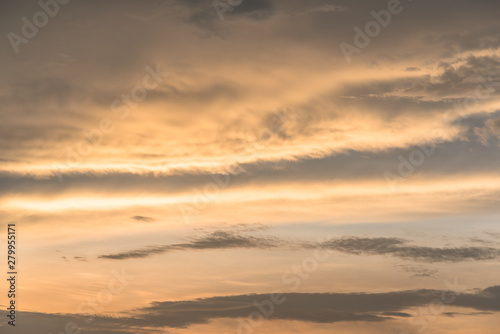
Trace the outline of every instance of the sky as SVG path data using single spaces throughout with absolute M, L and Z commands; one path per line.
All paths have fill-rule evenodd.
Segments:
M 4 36 L 0 53 L 0 248 L 7 255 L 7 225 L 15 223 L 17 268 L 16 327 L 8 324 L 7 284 L 2 285 L 0 332 L 24 334 L 268 333 L 411 334 L 477 334 L 497 332 L 500 325 L 500 170 L 500 2 L 491 0 L 302 0 L 40 0 L 0 2 L 0 29 Z

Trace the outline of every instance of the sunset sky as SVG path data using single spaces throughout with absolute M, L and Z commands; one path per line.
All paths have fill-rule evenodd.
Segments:
M 0 26 L 4 36 L 0 53 L 0 251 L 6 259 L 7 224 L 16 224 L 18 269 L 16 327 L 7 325 L 7 285 L 2 283 L 0 333 L 28 334 L 136 334 L 157 333 L 190 334 L 310 333 L 369 334 L 498 334 L 500 322 L 500 2 L 495 0 L 119 0 L 1 1 Z

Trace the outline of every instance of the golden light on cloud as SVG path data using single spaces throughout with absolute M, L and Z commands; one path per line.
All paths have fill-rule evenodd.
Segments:
M 4 4 L 1 16 L 6 39 L 1 49 L 0 204 L 4 258 L 9 259 L 9 293 L 2 292 L 0 333 L 48 333 L 224 333 L 410 333 L 425 330 L 431 333 L 492 333 L 498 327 L 500 235 L 499 225 L 500 163 L 500 42 L 497 1 L 410 1 L 383 0 L 359 2 L 275 0 L 160 1 L 78 2 L 43 0 L 36 3 Z M 431 311 L 432 317 L 424 317 L 415 310 Z

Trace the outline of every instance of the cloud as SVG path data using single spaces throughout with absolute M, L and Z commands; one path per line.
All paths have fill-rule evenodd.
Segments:
M 478 138 L 478 139 L 484 146 L 488 146 L 490 142 L 492 137 L 495 138 L 496 136 L 495 146 L 500 146 L 500 141 L 499 143 L 500 135 L 500 118 L 492 118 L 485 122 L 483 127 L 474 127 L 474 133 Z
M 158 246 L 152 246 L 141 249 L 114 254 L 102 255 L 98 257 L 104 259 L 123 260 L 133 258 L 142 258 L 173 251 L 201 250 L 243 248 L 268 249 L 277 248 L 285 243 L 278 238 L 265 236 L 250 236 L 244 235 L 237 231 L 225 230 L 219 230 L 207 233 L 202 236 L 192 238 L 190 242 Z M 250 231 L 255 231 L 255 227 L 249 227 L 246 225 L 243 226 L 245 232 Z
M 156 221 L 156 219 L 151 217 L 141 216 L 133 216 L 132 219 L 137 221 L 146 222 L 152 222 Z
M 243 233 L 263 231 L 270 229 L 270 226 L 264 224 L 258 223 L 244 223 L 234 224 L 223 223 L 212 226 L 196 228 L 193 230 L 205 233 L 209 233 L 212 231 L 224 230 L 227 231 Z
M 402 265 L 396 265 L 395 267 L 399 270 L 413 274 L 412 277 L 436 277 L 438 273 L 438 269 L 430 269 L 420 265 L 406 265 L 400 264 Z
M 98 257 L 104 259 L 123 260 L 133 258 L 143 258 L 158 254 L 162 254 L 172 250 L 175 250 L 176 248 L 172 246 L 151 246 L 141 249 L 135 250 L 114 254 L 102 255 Z
M 407 310 L 417 307 L 422 307 L 440 299 L 445 292 L 448 299 L 451 291 L 422 289 L 377 293 L 287 293 L 275 295 L 276 304 L 270 301 L 271 295 L 265 294 L 221 296 L 191 300 L 153 302 L 149 306 L 129 311 L 125 317 L 95 317 L 89 325 L 75 315 L 61 315 L 26 312 L 20 312 L 20 318 L 24 319 L 23 323 L 32 323 L 35 319 L 44 328 L 53 321 L 52 331 L 65 320 L 82 324 L 84 329 L 93 334 L 112 327 L 127 333 L 126 328 L 142 331 L 148 328 L 156 329 L 163 328 L 187 328 L 196 324 L 203 324 L 219 318 L 245 318 L 259 309 L 256 305 L 262 305 L 270 320 L 289 320 L 318 323 L 353 322 L 359 321 L 372 322 L 379 322 L 397 318 L 408 318 L 412 316 Z M 456 297 L 450 305 L 475 310 L 480 312 L 468 312 L 471 316 L 500 311 L 500 286 L 494 286 L 472 293 L 455 292 Z M 448 313 L 448 317 L 459 313 Z
M 258 20 L 266 19 L 275 13 L 275 9 L 271 0 L 249 0 L 251 1 L 242 0 L 240 5 L 236 6 L 233 11 L 234 15 L 239 16 L 243 16 L 251 19 Z
M 465 315 L 466 316 L 484 315 L 486 315 L 495 314 L 492 312 L 470 312 L 466 313 L 462 312 L 443 312 L 442 314 L 447 316 L 454 317 L 458 315 L 461 316 Z
M 345 237 L 338 239 L 324 242 L 321 247 L 337 251 L 348 254 L 359 255 L 389 255 L 409 260 L 433 263 L 436 262 L 444 262 L 479 261 L 497 259 L 500 255 L 500 250 L 495 248 L 487 247 L 465 247 L 445 248 L 409 245 L 407 240 L 396 238 L 373 238 Z
M 319 5 L 309 8 L 308 8 L 297 14 L 296 15 L 298 16 L 303 15 L 307 15 L 319 13 L 340 12 L 345 11 L 346 7 L 341 6 L 337 5 L 327 4 L 322 4 L 324 5 Z
M 420 92 L 428 98 L 430 95 L 434 96 L 438 96 L 443 99 L 448 96 L 454 96 L 461 94 L 464 98 L 475 95 L 476 87 L 481 86 L 480 92 L 483 93 L 490 89 L 489 95 L 498 95 L 498 89 L 500 86 L 500 73 L 499 69 L 500 62 L 500 58 L 496 56 L 470 56 L 465 59 L 458 59 L 457 64 L 446 62 L 442 62 L 439 66 L 442 72 L 435 77 L 423 76 L 412 81 L 411 86 L 405 91 L 408 93 Z M 487 88 L 483 86 L 483 82 L 490 82 Z
M 142 258 L 174 251 L 204 250 L 244 248 L 251 249 L 302 249 L 321 248 L 352 255 L 388 255 L 407 260 L 432 263 L 437 262 L 452 262 L 492 260 L 500 257 L 500 250 L 492 247 L 464 247 L 445 248 L 411 245 L 407 240 L 390 237 L 369 238 L 355 237 L 345 237 L 333 239 L 319 243 L 305 243 L 292 242 L 275 237 L 258 235 L 254 236 L 241 233 L 255 231 L 254 227 L 245 229 L 244 225 L 235 228 L 244 228 L 240 231 L 236 230 L 218 230 L 206 233 L 201 236 L 192 238 L 190 242 L 156 246 L 151 246 L 140 249 L 113 254 L 101 255 L 97 258 L 105 259 L 122 260 L 133 258 Z M 407 271 L 414 272 L 418 276 L 433 276 L 437 271 L 426 270 L 422 267 L 406 267 Z
M 245 113 L 263 113 L 272 106 L 286 104 L 308 107 L 300 112 L 318 119 L 305 122 L 302 133 L 287 132 L 286 140 L 273 147 L 277 153 L 267 160 L 286 161 L 300 154 L 305 158 L 325 156 L 344 150 L 371 150 L 399 147 L 407 145 L 396 141 L 388 145 L 385 141 L 396 137 L 384 135 L 384 143 L 376 141 L 373 127 L 351 133 L 342 126 L 355 130 L 350 124 L 361 124 L 352 118 L 336 122 L 337 114 L 351 114 L 343 107 L 335 114 L 340 88 L 353 84 L 343 73 L 344 68 L 331 61 L 344 32 L 352 39 L 352 27 L 372 10 L 385 7 L 388 1 L 346 3 L 343 15 L 304 15 L 292 18 L 274 13 L 331 12 L 339 7 L 319 1 L 304 2 L 294 1 L 245 0 L 231 12 L 227 12 L 228 22 L 220 22 L 211 1 L 180 1 L 175 2 L 162 20 L 154 20 L 148 25 L 129 21 L 130 14 L 143 11 L 158 1 L 99 4 L 99 13 L 94 15 L 89 1 L 63 8 L 67 15 L 57 15 L 61 29 L 47 29 L 25 48 L 38 56 L 29 62 L 24 58 L 7 59 L 12 66 L 11 84 L 2 88 L 1 100 L 7 107 L 2 111 L 10 123 L 2 129 L 0 139 L 6 152 L 3 159 L 14 160 L 20 155 L 30 162 L 22 165 L 38 164 L 47 167 L 54 161 L 66 159 L 66 147 L 75 145 L 83 139 L 82 130 L 91 130 L 101 118 L 116 116 L 109 110 L 111 102 L 141 82 L 145 66 L 168 54 L 168 62 L 164 68 L 178 75 L 150 94 L 141 106 L 140 116 L 130 120 L 134 124 L 126 129 L 127 121 L 119 131 L 130 135 L 108 135 L 100 149 L 95 149 L 86 162 L 95 169 L 119 160 L 135 159 L 147 147 L 156 147 L 142 165 L 160 165 L 167 160 L 196 166 L 196 159 L 213 161 L 215 157 L 206 152 L 218 152 L 217 157 L 233 157 L 234 146 L 212 141 L 209 135 L 216 133 L 218 129 L 206 128 L 207 124 L 221 123 L 221 127 L 231 127 L 230 119 L 245 119 L 244 123 L 252 124 Z M 380 53 L 393 54 L 401 49 L 400 68 L 421 68 L 422 78 L 402 78 L 385 68 L 359 81 L 370 85 L 356 88 L 363 94 L 388 94 L 376 82 L 391 81 L 387 86 L 390 91 L 405 89 L 407 95 L 418 93 L 439 98 L 439 93 L 458 94 L 469 84 L 464 75 L 482 73 L 498 73 L 498 62 L 493 56 L 485 57 L 475 56 L 461 65 L 454 64 L 454 58 L 445 60 L 454 70 L 442 69 L 447 76 L 435 78 L 434 67 L 442 60 L 427 48 L 421 48 L 425 41 L 414 39 L 414 35 L 421 37 L 431 31 L 441 31 L 433 42 L 442 48 L 455 39 L 464 40 L 463 36 L 450 36 L 449 25 L 454 20 L 462 22 L 463 31 L 479 30 L 465 39 L 472 41 L 482 33 L 487 40 L 495 38 L 494 13 L 499 5 L 491 1 L 481 1 L 480 5 L 443 1 L 439 5 L 423 1 L 405 5 L 404 20 L 395 20 L 369 47 L 381 62 Z M 380 108 L 367 109 L 365 105 L 359 105 L 364 112 L 358 119 L 366 119 L 371 115 L 385 132 L 392 123 L 386 124 L 385 113 L 412 115 L 416 108 L 416 100 L 391 101 L 388 97 L 381 100 Z M 230 26 L 234 32 L 225 42 L 200 40 L 191 27 L 192 23 L 209 31 L 216 26 Z M 374 146 L 347 141 L 340 148 L 331 146 L 333 136 L 362 138 L 367 134 Z M 31 11 L 19 4 L 9 23 L 14 27 L 19 25 L 18 18 Z M 195 115 L 200 121 L 187 125 L 174 116 L 187 114 Z M 166 145 L 155 146 L 157 142 L 170 143 L 174 140 L 183 153 L 177 154 Z M 440 110 L 431 105 L 421 104 L 421 111 L 431 115 Z M 112 27 L 127 25 L 123 38 L 117 38 Z M 224 109 L 229 113 L 222 120 L 215 119 L 225 99 Z M 360 77 L 357 66 L 353 66 L 348 78 Z M 471 13 L 481 18 L 481 29 L 470 17 Z M 411 58 L 416 52 L 427 52 L 426 58 Z M 77 23 L 70 19 L 75 12 L 82 17 Z M 66 41 L 56 43 L 53 49 L 42 47 L 54 41 Z M 301 152 L 298 143 L 308 143 L 308 149 Z M 255 63 L 265 75 L 255 76 Z M 321 125 L 335 122 L 335 127 L 324 129 Z M 179 128 L 187 136 L 186 141 L 176 132 Z M 424 14 L 427 20 L 424 28 L 419 20 Z M 338 98 L 323 101 L 322 94 Z M 299 66 L 305 59 L 309 59 L 307 68 Z M 18 170 L 18 164 L 10 163 L 11 170 Z M 370 99 L 366 105 L 375 105 L 377 99 Z M 234 133 L 220 131 L 230 139 Z M 386 51 L 385 37 L 392 45 Z M 321 117 L 322 108 L 331 112 Z M 490 48 L 491 44 L 483 43 L 479 47 Z M 95 49 L 102 50 L 96 60 Z M 146 134 L 136 129 L 150 129 Z M 122 147 L 131 148 L 123 153 Z M 316 82 L 313 86 L 303 83 Z
M 253 20 L 261 20 L 266 19 L 274 14 L 274 6 L 270 0 L 243 0 L 238 4 L 232 5 L 225 1 L 208 1 L 190 0 L 192 1 L 176 0 L 179 4 L 189 9 L 189 14 L 185 21 L 196 26 L 206 33 L 205 37 L 215 36 L 222 37 L 227 37 L 229 34 L 226 19 L 236 19 L 245 18 Z M 217 13 L 220 12 L 222 17 Z
M 496 232 L 486 231 L 488 232 L 483 232 L 486 234 L 494 238 L 499 239 L 500 237 L 500 232 Z
M 475 237 L 470 237 L 472 238 L 468 238 L 469 241 L 473 243 L 477 243 L 486 245 L 490 245 L 494 244 L 494 242 Z
M 498 0 L 436 0 L 401 1 L 403 10 L 346 64 L 338 43 L 354 43 L 355 27 L 363 28 L 373 18 L 369 12 L 387 8 L 387 0 L 360 1 L 312 0 L 244 0 L 220 20 L 211 0 L 131 0 L 107 1 L 87 0 L 59 7 L 59 13 L 15 54 L 6 39 L 0 53 L 2 60 L 0 147 L 0 198 L 3 218 L 25 224 L 27 236 L 34 241 L 24 259 L 35 262 L 45 250 L 60 248 L 53 271 L 62 273 L 56 281 L 37 276 L 26 289 L 33 291 L 72 290 L 62 304 L 43 305 L 45 298 L 31 299 L 30 310 L 65 309 L 70 301 L 102 282 L 99 272 L 117 262 L 88 266 L 83 262 L 102 245 L 99 258 L 121 260 L 167 254 L 166 258 L 182 254 L 221 250 L 229 257 L 239 249 L 252 250 L 251 255 L 263 255 L 264 250 L 307 252 L 320 246 L 338 254 L 380 260 L 421 262 L 397 267 L 413 276 L 430 277 L 437 273 L 426 264 L 498 260 L 498 246 L 465 237 L 455 247 L 395 238 L 373 238 L 355 236 L 375 230 L 372 226 L 335 227 L 341 237 L 323 243 L 286 239 L 285 235 L 311 236 L 318 228 L 311 225 L 301 229 L 295 226 L 320 221 L 328 226 L 354 222 L 428 221 L 448 214 L 465 226 L 494 216 L 499 208 L 500 114 L 492 115 L 498 107 L 499 87 L 458 125 L 442 119 L 443 113 L 475 92 L 479 77 L 500 79 Z M 328 294 L 288 295 L 292 306 L 276 313 L 277 318 L 318 322 L 363 320 L 381 322 L 392 317 L 408 317 L 407 305 L 381 307 L 396 295 L 405 302 L 426 294 L 421 292 L 397 292 L 378 298 L 373 294 L 335 294 L 346 306 L 342 309 Z M 136 314 L 128 318 L 99 318 L 101 333 L 139 331 L 126 329 L 137 323 L 148 333 L 163 320 L 174 326 L 188 326 L 224 316 L 227 308 L 230 317 L 245 316 L 251 307 L 251 295 L 160 302 L 144 312 L 149 319 Z M 264 233 L 268 227 L 253 225 L 199 230 L 193 237 L 173 242 L 170 234 L 183 228 L 178 208 L 184 204 L 204 207 L 195 223 L 201 225 L 216 221 L 262 221 L 282 226 L 293 221 L 293 227 L 275 237 Z M 401 187 L 403 191 L 390 195 L 382 175 L 387 171 L 396 172 L 399 162 L 431 139 L 437 139 L 435 151 Z M 146 74 L 145 67 L 159 64 L 171 74 L 121 121 L 110 105 L 120 97 L 134 95 Z M 40 8 L 36 1 L 3 2 L 0 14 L 3 31 L 22 34 L 22 16 L 30 20 Z M 224 180 L 227 165 L 243 167 L 212 202 L 192 203 L 199 189 L 208 189 L 215 172 Z M 151 293 L 166 292 L 173 285 L 149 275 L 150 282 L 122 297 L 142 305 Z M 273 110 L 287 106 L 296 116 L 273 133 L 271 141 L 263 143 L 255 136 L 270 128 Z M 94 145 L 88 137 L 106 117 L 117 127 Z M 488 289 L 462 297 L 470 304 L 478 300 L 484 307 L 497 292 Z M 26 333 L 40 332 L 48 325 L 34 314 L 25 314 L 32 322 Z M 187 281 L 185 292 L 192 296 L 208 295 Z M 71 159 L 70 150 L 86 151 L 90 144 L 92 151 Z M 52 173 L 64 164 L 63 183 Z M 147 266 L 158 267 L 165 258 L 146 262 Z M 433 128 L 443 129 L 443 137 L 433 138 Z M 143 272 L 162 274 L 138 262 Z M 257 273 L 264 281 L 269 273 L 260 267 Z M 479 267 L 478 286 L 486 279 Z M 158 230 L 170 235 L 158 242 Z M 67 245 L 73 245 L 75 257 L 67 254 Z M 43 332 L 65 331 L 63 325 Z M 452 266 L 463 271 L 471 265 Z M 147 223 L 162 219 L 161 226 Z M 424 298 L 409 305 L 422 305 Z M 51 230 L 59 235 L 43 236 Z M 322 285 L 318 291 L 331 291 Z
M 342 93 L 347 96 L 351 96 L 360 99 L 371 97 L 375 100 L 381 101 L 404 98 L 404 104 L 434 102 L 434 106 L 439 103 L 451 109 L 456 101 L 449 101 L 454 98 L 461 99 L 475 96 L 477 87 L 480 86 L 479 94 L 484 98 L 498 96 L 500 87 L 500 59 L 497 55 L 477 56 L 471 55 L 464 58 L 456 58 L 436 63 L 436 69 L 423 69 L 416 67 L 407 67 L 403 70 L 414 74 L 408 76 L 404 75 L 391 78 L 379 78 L 348 84 L 343 87 Z M 436 113 L 443 113 L 447 109 L 436 109 Z M 432 111 L 429 107 L 424 109 Z
M 471 51 L 489 49 L 497 49 L 500 45 L 500 37 L 498 34 L 500 27 L 495 24 L 489 26 L 473 29 L 467 29 L 449 33 L 442 34 L 438 36 L 433 36 L 428 39 L 431 42 L 442 44 L 447 48 L 448 48 L 450 53 L 457 53 L 467 51 Z

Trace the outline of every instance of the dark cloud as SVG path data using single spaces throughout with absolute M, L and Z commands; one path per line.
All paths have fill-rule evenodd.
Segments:
M 494 244 L 493 242 L 486 240 L 475 237 L 468 238 L 469 242 L 482 244 L 489 245 Z
M 371 238 L 349 237 L 328 241 L 321 244 L 321 247 L 349 254 L 360 255 L 389 255 L 409 260 L 433 263 L 434 262 L 451 262 L 492 260 L 500 257 L 500 250 L 495 248 L 485 247 L 465 247 L 445 248 L 409 245 L 408 241 L 397 238 Z
M 148 257 L 153 255 L 165 253 L 172 250 L 176 250 L 178 248 L 171 246 L 151 246 L 146 248 L 130 251 L 114 254 L 102 255 L 98 257 L 101 258 L 106 259 L 121 260 L 133 258 L 141 258 Z
M 497 95 L 500 88 L 500 72 L 499 68 L 500 60 L 497 56 L 483 56 L 479 57 L 473 56 L 469 56 L 463 63 L 456 65 L 452 63 L 443 62 L 439 65 L 442 71 L 437 77 L 424 76 L 411 82 L 411 86 L 405 91 L 409 93 L 421 92 L 427 96 L 431 95 L 443 98 L 449 95 L 465 94 L 464 98 L 470 96 L 475 96 L 476 88 L 481 84 L 481 93 L 484 95 L 487 90 L 482 84 L 489 81 L 494 85 L 494 91 L 488 93 L 492 96 Z
M 274 8 L 273 3 L 269 0 L 242 0 L 240 5 L 235 7 L 232 13 L 237 16 L 241 16 L 256 20 L 264 19 L 270 17 L 274 12 Z
M 207 233 L 199 237 L 192 238 L 190 242 L 158 246 L 153 246 L 142 249 L 113 254 L 102 255 L 98 258 L 106 259 L 121 260 L 133 258 L 142 258 L 173 251 L 199 250 L 216 249 L 246 248 L 265 249 L 269 249 L 279 247 L 285 243 L 277 238 L 265 236 L 249 236 L 241 234 L 239 231 L 218 230 L 213 232 Z M 256 229 L 251 227 L 248 231 L 253 231 Z
M 192 300 L 159 302 L 155 302 L 146 307 L 129 311 L 127 317 L 95 317 L 90 324 L 84 321 L 85 318 L 72 315 L 61 315 L 21 312 L 19 318 L 29 320 L 39 320 L 38 324 L 43 328 L 49 323 L 53 323 L 52 331 L 65 320 L 80 324 L 92 334 L 114 327 L 121 333 L 128 333 L 124 328 L 133 328 L 141 333 L 147 328 L 157 329 L 162 328 L 185 328 L 197 324 L 203 324 L 218 318 L 247 318 L 251 313 L 259 310 L 256 304 L 263 306 L 269 320 L 290 320 L 319 323 L 352 322 L 359 321 L 378 322 L 396 318 L 408 318 L 413 315 L 404 311 L 416 307 L 421 307 L 444 299 L 448 305 L 480 311 L 466 313 L 471 316 L 500 311 L 500 286 L 494 286 L 471 293 L 462 293 L 458 291 L 422 290 L 401 291 L 378 293 L 286 293 L 274 296 L 275 303 L 271 302 L 271 294 L 238 295 L 204 298 Z M 459 313 L 446 313 L 445 315 L 451 316 Z
M 322 158 L 308 158 L 275 162 L 263 161 L 238 165 L 241 172 L 237 175 L 210 174 L 205 171 L 173 171 L 167 175 L 159 175 L 155 173 L 138 174 L 118 171 L 105 171 L 94 173 L 76 172 L 60 170 L 63 182 L 59 182 L 57 174 L 45 177 L 37 177 L 32 175 L 0 172 L 0 196 L 27 195 L 40 195 L 47 196 L 64 193 L 95 192 L 106 194 L 134 195 L 140 192 L 173 195 L 200 189 L 217 179 L 231 187 L 235 188 L 247 185 L 270 184 L 279 184 L 292 181 L 297 182 L 322 181 L 340 179 L 347 180 L 382 179 L 386 171 L 396 173 L 400 163 L 399 156 L 407 159 L 413 150 L 422 150 L 418 145 L 408 147 L 388 150 L 379 152 L 349 151 Z M 500 118 L 500 112 L 490 114 L 476 114 L 460 121 L 463 128 L 463 140 L 443 143 L 423 143 L 425 147 L 435 146 L 435 150 L 414 173 L 427 176 L 477 174 L 494 172 L 494 166 L 500 165 L 500 146 L 495 145 L 491 137 L 487 146 L 480 142 L 473 128 L 488 128 L 488 120 Z M 24 136 L 29 136 L 28 131 L 18 133 L 9 139 L 13 145 L 17 142 L 28 144 Z M 290 136 L 289 132 L 280 131 L 279 136 Z M 62 164 L 54 164 L 56 173 L 58 167 L 67 168 Z M 366 100 L 366 106 L 374 102 L 371 100 Z M 496 207 L 499 203 L 491 203 Z
M 248 236 L 240 234 L 236 232 L 228 231 L 221 231 L 223 230 L 213 232 L 205 236 L 193 239 L 190 243 L 178 245 L 184 248 L 201 249 L 213 249 L 236 248 L 253 248 L 266 249 L 278 247 L 283 244 L 283 241 L 275 237 L 259 236 Z
M 152 222 L 156 221 L 156 219 L 151 217 L 143 216 L 133 216 L 132 219 L 137 221 L 146 222 Z
M 223 223 L 216 226 L 197 228 L 193 229 L 196 231 L 205 232 L 209 232 L 213 230 L 227 230 L 241 232 L 254 232 L 268 230 L 270 227 L 267 225 L 259 223 L 249 223 L 231 224 Z
M 173 251 L 177 251 L 242 248 L 265 249 L 301 249 L 322 248 L 352 255 L 388 255 L 407 260 L 432 263 L 437 262 L 452 262 L 494 260 L 500 256 L 500 250 L 492 247 L 464 247 L 445 248 L 411 245 L 409 241 L 398 238 L 388 238 L 382 237 L 376 238 L 344 237 L 330 240 L 320 243 L 295 243 L 274 237 L 261 235 L 255 236 L 242 234 L 244 232 L 255 231 L 253 227 L 247 230 L 244 226 L 242 231 L 234 230 L 217 230 L 191 239 L 190 242 L 156 246 L 113 254 L 102 255 L 98 257 L 104 259 L 123 260 L 133 258 L 142 258 Z M 430 276 L 436 274 L 436 271 L 415 267 L 406 267 L 407 271 L 413 272 L 418 276 Z
M 488 315 L 495 314 L 492 312 L 466 312 L 468 313 L 460 312 L 443 312 L 442 314 L 446 316 L 453 317 L 458 315 L 461 316 L 465 315 L 466 316 L 484 315 Z
M 178 3 L 190 9 L 190 12 L 185 21 L 196 26 L 206 33 L 205 37 L 213 35 L 226 38 L 229 34 L 226 19 L 248 18 L 254 20 L 260 20 L 269 18 L 274 12 L 274 6 L 270 0 L 244 0 L 240 3 L 234 2 L 234 6 L 226 1 L 208 1 L 190 0 L 192 1 L 177 0 Z
M 0 325 L 1 332 L 6 334 L 11 333 L 29 334 L 36 333 L 76 333 L 101 334 L 137 334 L 142 334 L 157 333 L 154 329 L 147 330 L 143 329 L 138 329 L 132 331 L 118 321 L 112 322 L 103 317 L 80 316 L 75 314 L 50 314 L 34 312 L 21 312 L 17 311 L 18 320 L 15 327 L 8 326 L 3 324 Z M 6 319 L 6 312 L 2 310 L 0 313 L 1 317 Z M 21 322 L 21 316 L 23 319 Z

